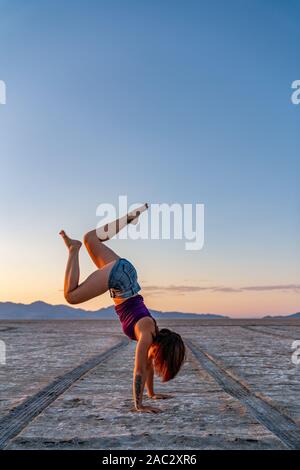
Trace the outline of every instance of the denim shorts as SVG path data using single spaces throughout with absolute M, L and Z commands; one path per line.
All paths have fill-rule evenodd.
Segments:
M 111 297 L 128 298 L 138 293 L 141 289 L 141 288 L 137 281 L 137 273 L 135 268 L 127 259 L 121 258 L 116 261 L 110 273 L 108 281 L 108 285 Z

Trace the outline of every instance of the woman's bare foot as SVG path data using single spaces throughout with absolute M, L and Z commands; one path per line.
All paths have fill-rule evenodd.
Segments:
M 138 223 L 139 215 L 140 217 L 141 213 L 147 210 L 149 206 L 148 203 L 145 203 L 144 205 L 128 213 L 127 222 L 135 225 Z
M 74 249 L 80 249 L 82 242 L 78 240 L 70 239 L 66 234 L 64 230 L 61 230 L 59 233 L 62 237 L 66 245 L 69 250 Z

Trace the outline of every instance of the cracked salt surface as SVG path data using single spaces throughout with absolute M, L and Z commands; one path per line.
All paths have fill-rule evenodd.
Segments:
M 121 351 L 94 369 L 79 380 L 29 424 L 7 447 L 11 449 L 43 448 L 130 449 L 266 449 L 285 448 L 284 444 L 266 428 L 255 420 L 241 403 L 226 393 L 206 371 L 202 369 L 189 351 L 187 361 L 180 373 L 174 380 L 166 384 L 156 381 L 156 391 L 175 394 L 173 399 L 153 403 L 164 411 L 158 415 L 138 414 L 130 411 L 132 404 L 132 372 L 135 343 L 131 343 Z M 14 322 L 15 330 L 2 331 L 1 338 L 7 341 L 10 361 L 7 368 L 1 368 L 0 409 L 3 416 L 12 407 L 37 391 L 58 376 L 73 368 L 93 355 L 105 350 L 120 341 L 120 325 L 113 321 L 54 322 Z M 159 327 L 167 326 L 190 338 L 217 359 L 228 371 L 244 380 L 251 388 L 273 402 L 296 420 L 300 418 L 300 410 L 296 401 L 299 394 L 299 372 L 289 360 L 290 342 L 287 338 L 269 337 L 241 327 L 240 322 L 230 321 L 229 328 L 226 321 L 181 320 L 159 321 Z M 300 327 L 300 322 L 294 324 L 284 323 L 284 334 L 294 339 L 295 327 Z M 274 322 L 258 326 L 266 330 L 274 331 Z M 11 327 L 13 322 L 1 322 L 1 328 Z

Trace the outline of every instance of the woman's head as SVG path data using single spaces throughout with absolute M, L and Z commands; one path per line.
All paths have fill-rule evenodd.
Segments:
M 185 358 L 185 346 L 180 335 L 166 328 L 159 330 L 159 331 L 152 344 L 149 349 L 149 357 L 152 359 L 155 372 L 161 377 L 163 382 L 169 381 L 175 377 L 179 370 Z

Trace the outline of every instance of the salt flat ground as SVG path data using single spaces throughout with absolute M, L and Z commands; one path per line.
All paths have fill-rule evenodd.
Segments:
M 156 391 L 175 395 L 172 399 L 151 403 L 164 410 L 160 415 L 140 414 L 132 411 L 132 376 L 135 342 L 126 341 L 110 353 L 94 367 L 72 382 L 63 392 L 51 398 L 47 406 L 34 398 L 27 410 L 35 408 L 34 415 L 19 413 L 14 419 L 20 420 L 19 428 L 11 425 L 13 413 L 23 403 L 57 378 L 62 378 L 80 364 L 120 343 L 124 338 L 118 321 L 101 320 L 93 321 L 0 321 L 0 339 L 6 342 L 7 364 L 0 366 L 0 439 L 5 434 L 3 447 L 7 449 L 252 449 L 287 449 L 300 447 L 300 367 L 291 362 L 292 342 L 300 339 L 300 320 L 182 320 L 158 321 L 159 327 L 168 327 L 180 333 L 187 342 L 187 359 L 177 378 L 165 384 L 156 380 Z M 145 403 L 151 402 L 145 396 Z

